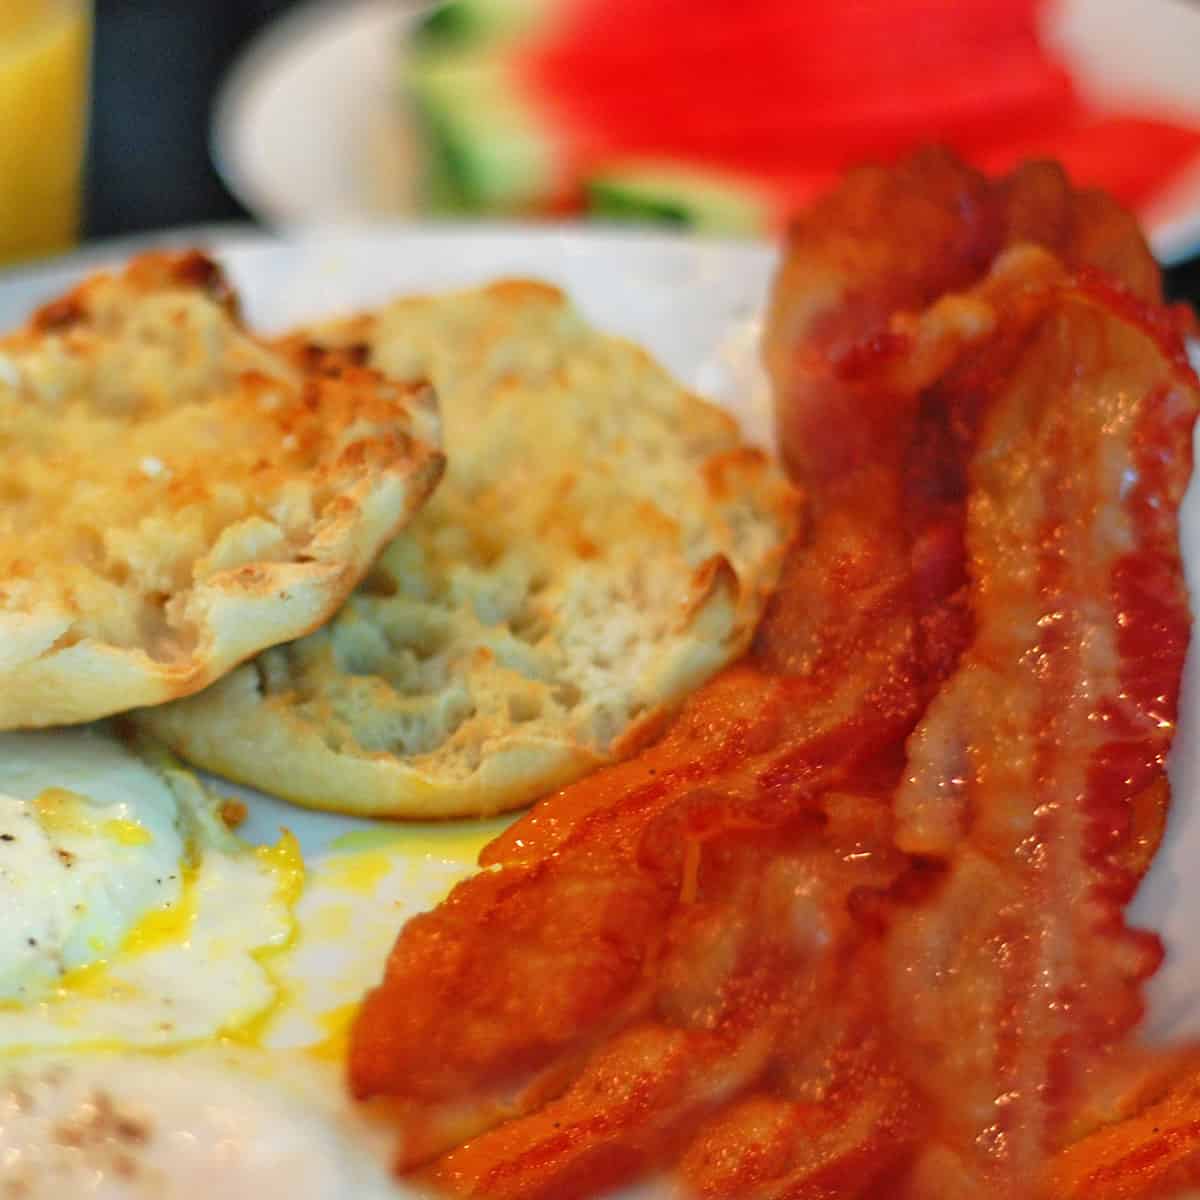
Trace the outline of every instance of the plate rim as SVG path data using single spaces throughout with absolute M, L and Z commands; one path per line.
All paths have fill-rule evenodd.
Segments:
M 52 255 L 0 266 L 0 289 L 76 267 L 87 269 L 142 252 L 194 247 L 219 255 L 231 248 L 247 249 L 409 237 L 447 237 L 452 239 L 575 240 L 617 243 L 637 242 L 650 251 L 669 248 L 706 253 L 745 253 L 755 256 L 776 254 L 780 245 L 769 238 L 728 234 L 698 238 L 690 232 L 657 226 L 594 221 L 497 219 L 468 220 L 457 217 L 424 216 L 395 219 L 293 222 L 272 226 L 249 220 L 184 225 L 91 241 Z

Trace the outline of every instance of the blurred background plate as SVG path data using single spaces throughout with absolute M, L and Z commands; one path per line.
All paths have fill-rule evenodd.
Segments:
M 215 106 L 212 139 L 215 162 L 232 192 L 259 219 L 277 226 L 324 220 L 351 221 L 410 214 L 421 210 L 422 155 L 419 136 L 405 114 L 399 84 L 409 32 L 428 5 L 417 0 L 332 1 L 306 4 L 274 23 L 244 52 L 228 76 Z M 1114 106 L 1200 128 L 1200 7 L 1175 0 L 1060 0 L 1047 9 L 1045 42 L 1066 60 L 1080 93 L 1103 108 Z M 1164 263 L 1176 263 L 1200 250 L 1200 164 L 1198 160 L 1148 199 L 1141 212 L 1157 254 Z
M 405 119 L 396 84 L 405 33 L 425 4 L 403 0 L 361 0 L 345 3 L 314 0 L 279 18 L 251 43 L 232 68 L 214 106 L 212 145 L 214 161 L 227 186 L 254 216 L 267 223 L 281 225 L 333 220 L 348 221 L 410 214 L 415 206 L 416 157 L 415 134 Z

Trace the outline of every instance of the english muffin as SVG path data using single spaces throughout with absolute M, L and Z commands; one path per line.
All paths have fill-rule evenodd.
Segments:
M 38 312 L 27 327 L 0 343 L 0 729 L 80 722 L 193 693 L 267 646 L 304 635 L 328 618 L 433 488 L 441 473 L 440 428 L 432 390 L 422 379 L 386 380 L 350 355 L 294 341 L 274 348 L 250 337 L 239 321 L 232 292 L 216 265 L 195 253 L 141 257 L 120 273 L 96 275 Z
M 192 762 L 309 806 L 361 814 L 427 818 L 486 814 L 520 805 L 640 746 L 691 689 L 744 650 L 773 585 L 795 520 L 796 497 L 763 453 L 744 444 L 731 417 L 686 391 L 636 345 L 591 330 L 560 292 L 539 283 L 509 281 L 465 293 L 401 300 L 380 311 L 301 335 L 337 353 L 361 354 L 400 386 L 429 376 L 441 400 L 449 464 L 446 479 L 424 510 L 388 548 L 330 625 L 305 638 L 272 649 L 197 696 L 138 714 L 142 722 Z

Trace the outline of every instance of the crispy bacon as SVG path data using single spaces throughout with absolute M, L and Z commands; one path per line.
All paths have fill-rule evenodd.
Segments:
M 922 312 L 944 295 L 964 291 L 982 281 L 1003 249 L 1024 244 L 1041 246 L 1070 267 L 1097 268 L 1139 299 L 1161 304 L 1162 296 L 1159 270 L 1132 216 L 1101 192 L 1072 189 L 1060 167 L 1048 162 L 1028 163 L 1001 180 L 990 181 L 941 149 L 919 151 L 893 168 L 866 167 L 850 172 L 840 186 L 797 221 L 790 232 L 774 287 L 763 353 L 777 394 L 780 443 L 786 463 L 802 478 L 831 478 L 843 470 L 845 456 L 854 451 L 870 455 L 876 433 L 872 402 L 887 403 L 887 396 L 853 384 L 854 361 L 870 363 L 897 347 L 896 314 Z
M 638 1019 L 591 1053 L 566 1091 L 529 1115 L 479 1137 L 437 1164 L 431 1179 L 462 1194 L 496 1197 L 562 1196 L 615 1183 L 632 1171 L 669 1159 L 692 1138 L 698 1124 L 736 1110 L 738 1100 L 769 1072 L 781 1076 L 775 1096 L 791 1097 L 785 1074 L 797 1087 L 792 1109 L 812 1108 L 822 1089 L 850 1092 L 852 1068 L 862 1066 L 861 1021 L 849 1029 L 826 1016 L 861 980 L 856 968 L 861 925 L 848 899 L 860 889 L 877 890 L 889 882 L 900 864 L 885 845 L 862 840 L 878 835 L 880 802 L 846 795 L 828 796 L 821 810 L 765 830 L 747 827 L 719 809 L 710 813 L 695 851 L 679 830 L 651 829 L 642 857 L 662 856 L 652 869 L 670 873 L 677 901 L 663 925 L 651 972 L 643 976 Z M 894 1114 L 871 1090 L 857 1102 L 881 1120 Z M 841 1095 L 847 1113 L 854 1111 L 854 1098 Z M 904 1085 L 894 1081 L 894 1104 Z
M 1134 231 L 1096 196 L 1076 197 L 1073 221 L 1059 221 L 1055 173 L 1028 167 L 990 195 L 939 156 L 919 157 L 894 174 L 861 173 L 850 194 L 899 213 L 895 244 L 879 224 L 867 240 L 891 286 L 919 296 L 923 276 L 909 272 L 906 250 L 943 233 L 953 203 L 975 206 L 941 256 L 944 276 L 969 276 L 999 224 L 1082 265 L 1081 282 L 1056 284 L 1022 265 L 1029 287 L 994 305 L 1004 319 L 982 351 L 977 345 L 925 397 L 922 447 L 934 469 L 917 475 L 916 499 L 946 506 L 934 561 L 953 571 L 956 484 L 969 491 L 962 542 L 971 589 L 968 615 L 950 623 L 974 628 L 970 649 L 910 742 L 910 770 L 896 797 L 900 848 L 948 863 L 934 896 L 900 908 L 889 933 L 891 1010 L 898 1043 L 910 1046 L 909 1071 L 950 1119 L 939 1132 L 941 1151 L 930 1152 L 941 1195 L 978 1194 L 986 1186 L 1027 1191 L 1090 1062 L 1132 1024 L 1141 1010 L 1139 983 L 1159 961 L 1156 941 L 1125 930 L 1121 914 L 1138 876 L 1138 836 L 1166 784 L 1163 769 L 1189 624 L 1174 517 L 1190 472 L 1196 392 L 1169 314 L 1132 296 L 1156 299 L 1153 271 Z M 894 345 L 898 321 L 859 307 L 852 345 Z M 779 383 L 812 387 L 815 375 L 777 347 L 773 363 Z M 811 442 L 811 429 L 785 410 L 782 429 L 793 462 Z M 981 436 L 983 440 L 964 481 L 955 478 L 953 441 Z M 831 346 L 845 346 L 846 309 L 820 319 Z M 803 271 L 811 223 L 795 237 L 790 269 Z M 1124 275 L 1124 290 L 1092 272 L 1097 264 Z M 923 577 L 922 543 L 914 538 L 914 579 Z M 911 200 L 913 174 L 925 177 Z
M 1192 1046 L 1165 1053 L 1135 1055 L 1109 1072 L 1110 1079 L 1101 1079 L 1108 1105 L 1091 1128 L 1045 1165 L 1038 1195 L 1048 1200 L 1158 1200 L 1190 1194 L 1200 1185 L 1200 1050 Z
M 911 741 L 908 774 L 896 800 L 900 848 L 948 864 L 936 895 L 897 912 L 889 937 L 889 986 L 896 1039 L 911 1049 L 908 1070 L 948 1117 L 939 1134 L 962 1161 L 963 1195 L 978 1195 L 986 1184 L 1028 1193 L 1093 1060 L 1132 1026 L 1141 1012 L 1140 984 L 1159 963 L 1157 939 L 1125 929 L 1122 912 L 1136 882 L 1116 857 L 1131 837 L 1134 799 L 1162 776 L 1189 624 L 1174 516 L 1189 476 L 1196 387 L 1141 326 L 1082 284 L 1052 286 L 1022 351 L 999 383 L 971 469 L 966 533 L 976 630 L 972 644 Z
M 1059 176 L 1036 167 L 994 186 L 938 155 L 856 178 L 798 229 L 775 295 L 771 354 L 790 465 L 807 490 L 810 519 L 749 657 L 700 691 L 657 745 L 544 801 L 484 852 L 485 870 L 404 929 L 353 1030 L 349 1074 L 356 1094 L 394 1097 L 403 1140 L 399 1166 L 454 1194 L 548 1199 L 589 1194 L 670 1163 L 694 1194 L 713 1197 L 1034 1196 L 1047 1158 L 1080 1126 L 1080 1081 L 1106 1061 L 1140 1011 L 1140 982 L 1157 962 L 1154 940 L 1125 929 L 1122 915 L 1163 807 L 1163 769 L 1188 622 L 1174 528 L 1198 397 L 1168 316 L 1154 304 L 1158 280 L 1130 221 L 1106 201 L 1065 191 Z M 1088 273 L 1089 262 L 1120 272 L 1124 285 Z M 1019 233 L 1059 252 L 1023 246 L 1003 249 Z

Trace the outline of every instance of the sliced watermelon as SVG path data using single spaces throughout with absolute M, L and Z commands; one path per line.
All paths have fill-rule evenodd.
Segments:
M 773 229 L 847 167 L 863 160 L 892 160 L 922 142 L 941 141 L 981 167 L 999 171 L 1028 156 L 1059 157 L 1077 182 L 1104 187 L 1132 206 L 1145 202 L 1200 151 L 1200 130 L 1145 116 L 1096 112 L 1079 96 L 1067 71 L 1040 41 L 1041 0 L 746 0 L 731 6 L 729 0 L 452 0 L 427 17 L 407 78 L 431 147 L 431 197 L 440 207 L 522 213 L 583 209 L 608 218 L 659 220 L 711 230 Z
M 486 48 L 476 51 L 428 54 L 413 61 L 406 77 L 406 88 L 426 146 L 424 191 L 428 207 L 434 212 L 468 212 L 487 211 L 505 214 L 531 213 L 551 208 L 564 195 L 573 196 L 573 183 L 565 174 L 566 150 L 536 109 L 510 81 L 511 56 Z

